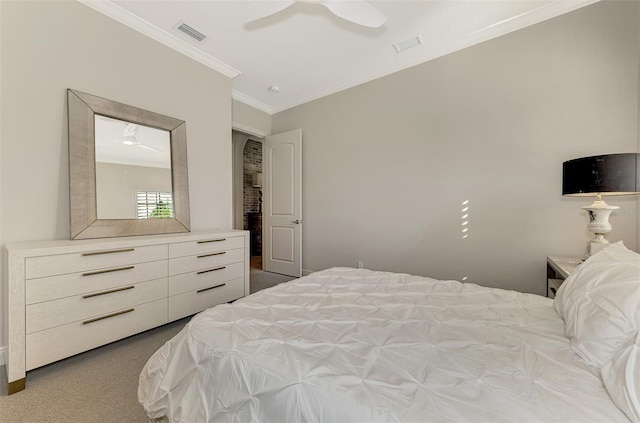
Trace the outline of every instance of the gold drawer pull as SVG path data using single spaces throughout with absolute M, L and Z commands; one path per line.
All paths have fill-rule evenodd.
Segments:
M 207 291 L 217 288 L 222 287 L 226 285 L 227 284 L 224 283 L 217 285 L 207 288 L 201 289 L 196 291 L 197 293 L 201 293 Z
M 82 253 L 82 256 L 91 256 L 116 253 L 126 252 L 130 252 L 136 250 L 133 248 L 127 248 L 125 249 L 112 250 L 102 251 L 90 252 Z
M 91 276 L 106 273 L 114 272 L 133 269 L 136 267 L 132 265 L 131 266 L 109 269 L 102 270 L 83 273 L 82 276 Z
M 222 270 L 226 268 L 226 266 L 221 266 L 223 267 L 214 268 L 197 272 L 198 275 L 215 271 L 220 270 Z
M 214 256 L 226 254 L 226 252 L 215 252 L 217 253 L 213 253 L 201 255 L 197 256 L 197 258 L 202 258 Z
M 88 324 L 102 320 L 121 315 L 132 312 L 136 309 L 132 308 L 131 308 L 129 309 L 113 313 L 103 316 L 87 320 L 82 322 L 84 324 Z
M 89 294 L 83 296 L 84 299 L 90 298 L 103 295 L 119 292 L 132 289 L 135 287 L 133 286 L 125 286 L 127 287 L 123 287 L 105 291 Z
M 226 241 L 226 239 L 224 238 L 222 239 L 217 239 L 209 240 L 197 241 L 198 244 L 207 243 L 215 242 L 219 242 Z

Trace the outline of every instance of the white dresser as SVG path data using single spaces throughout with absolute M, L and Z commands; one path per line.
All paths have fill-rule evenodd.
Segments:
M 226 232 L 202 232 L 75 241 L 50 241 L 7 244 L 4 250 L 5 290 L 4 299 L 6 344 L 6 365 L 9 395 L 24 389 L 27 371 L 198 312 L 218 304 L 234 300 L 249 294 L 249 231 L 230 231 Z

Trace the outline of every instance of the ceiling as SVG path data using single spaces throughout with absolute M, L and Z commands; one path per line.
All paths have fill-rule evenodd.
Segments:
M 368 2 L 389 17 L 380 28 L 368 28 L 341 19 L 313 0 L 298 3 L 274 15 L 247 24 L 248 10 L 256 0 L 219 1 L 215 0 L 78 0 L 94 9 L 232 78 L 233 98 L 269 113 L 275 113 L 511 32 L 593 3 L 599 0 L 430 0 L 426 1 L 386 0 Z M 208 37 L 199 43 L 176 28 L 182 22 Z M 397 53 L 393 45 L 419 36 L 423 43 L 416 47 Z M 279 93 L 269 91 L 272 86 L 279 87 Z
M 96 114 L 94 119 L 95 131 L 95 150 L 96 162 L 162 168 L 171 169 L 171 161 L 170 132 L 165 130 L 125 121 Z

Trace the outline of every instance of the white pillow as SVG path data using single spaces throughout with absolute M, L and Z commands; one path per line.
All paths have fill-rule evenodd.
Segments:
M 570 339 L 572 349 L 588 364 L 601 368 L 613 358 L 614 354 L 638 334 L 640 326 L 640 255 L 627 248 L 621 242 L 611 245 L 590 257 L 575 270 L 560 287 L 554 301 L 554 308 L 565 320 L 565 335 Z
M 606 388 L 610 396 L 614 402 L 629 418 L 632 422 L 640 422 L 640 333 L 634 339 L 616 353 L 613 359 L 606 364 L 602 370 L 602 377 Z

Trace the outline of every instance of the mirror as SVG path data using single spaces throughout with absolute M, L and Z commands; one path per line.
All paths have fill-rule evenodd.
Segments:
M 154 128 L 96 114 L 95 119 L 95 147 L 97 214 L 97 219 L 130 219 L 167 218 L 174 217 L 172 203 L 170 131 Z
M 68 93 L 70 194 L 71 216 L 71 239 L 81 239 L 182 232 L 188 232 L 190 228 L 186 144 L 186 122 L 70 89 Z

